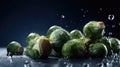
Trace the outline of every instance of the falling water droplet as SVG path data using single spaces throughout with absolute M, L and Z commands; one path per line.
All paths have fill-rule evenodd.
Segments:
M 120 22 L 119 25 L 120 27 Z
M 112 25 L 112 28 L 115 28 L 115 25 Z
M 101 11 L 102 11 L 102 8 L 98 9 Z
M 66 24 L 66 29 L 68 27 Z
M 82 7 L 81 10 L 82 11 L 83 11 Z
M 60 17 L 64 19 L 66 17 L 64 15 L 60 15 L 62 16 Z
M 114 20 L 115 16 L 113 14 L 109 14 L 111 15 L 108 15 L 108 19 L 110 20 Z
M 85 15 L 82 16 L 85 17 Z
M 112 35 L 112 32 L 107 33 L 110 35 Z

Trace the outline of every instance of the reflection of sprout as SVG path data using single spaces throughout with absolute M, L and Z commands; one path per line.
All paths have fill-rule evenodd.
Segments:
M 8 44 L 7 49 L 7 55 L 12 55 L 10 56 L 15 55 L 22 55 L 24 50 L 24 49 L 21 45 L 21 44 L 15 41 L 12 41 L 12 42 Z

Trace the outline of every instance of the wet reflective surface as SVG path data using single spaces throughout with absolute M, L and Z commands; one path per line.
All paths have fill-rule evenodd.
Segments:
M 34 60 L 24 55 L 20 56 L 7 57 L 6 54 L 7 53 L 5 48 L 0 48 L 0 67 L 120 67 L 120 53 L 118 54 L 114 54 L 108 57 L 103 58 L 105 59 L 99 58 L 93 58 L 77 59 L 70 59 L 62 58 L 50 57 L 47 59 Z

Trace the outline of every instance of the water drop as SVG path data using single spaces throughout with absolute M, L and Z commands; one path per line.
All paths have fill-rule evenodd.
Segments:
M 110 20 L 114 20 L 115 16 L 113 14 L 109 14 L 111 15 L 108 15 L 108 19 Z
M 112 32 L 107 33 L 110 35 L 112 35 Z
M 85 17 L 85 15 L 82 16 Z
M 98 9 L 101 11 L 102 11 L 102 8 Z
M 119 25 L 120 27 L 120 22 Z
M 82 7 L 81 10 L 82 11 L 83 11 Z
M 85 11 L 88 12 L 88 10 Z
M 68 67 L 73 67 L 73 64 L 69 63 L 65 66 Z
M 97 66 L 100 67 L 104 67 L 104 64 L 102 63 L 98 63 Z
M 89 67 L 91 66 L 87 63 L 83 63 L 82 67 Z
M 66 29 L 68 27 L 66 24 Z
M 29 60 L 25 60 L 24 67 L 30 67 L 30 65 L 28 61 Z
M 60 15 L 62 16 L 60 17 L 64 19 L 66 17 L 64 15 Z
M 112 25 L 112 28 L 115 28 L 115 25 Z
M 107 62 L 106 65 L 108 67 L 113 67 L 113 64 L 109 62 Z
M 10 56 L 8 56 L 8 58 L 11 64 L 12 63 L 13 63 L 12 57 Z

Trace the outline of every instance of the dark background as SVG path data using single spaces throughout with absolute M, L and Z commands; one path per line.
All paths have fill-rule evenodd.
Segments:
M 73 1 L 67 0 L 69 1 L 61 0 L 43 0 L 45 1 L 39 0 L 40 1 L 34 0 L 2 0 L 4 1 L 0 1 L 0 47 L 4 47 L 10 42 L 14 40 L 19 42 L 24 46 L 26 46 L 26 43 L 25 43 L 27 35 L 31 32 L 35 32 L 40 34 L 41 35 L 46 35 L 46 33 L 49 27 L 53 25 L 57 25 L 61 26 L 70 32 L 70 31 L 74 29 L 78 29 L 82 31 L 83 26 L 88 22 L 92 20 L 98 21 L 102 21 L 105 23 L 106 27 L 105 31 L 106 31 L 105 35 L 108 36 L 117 37 L 119 40 L 120 38 L 120 16 L 119 2 L 107 0 L 103 1 L 95 0 L 85 0 Z M 110 16 L 109 18 L 107 17 Z

